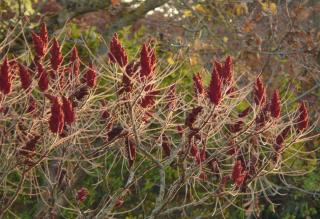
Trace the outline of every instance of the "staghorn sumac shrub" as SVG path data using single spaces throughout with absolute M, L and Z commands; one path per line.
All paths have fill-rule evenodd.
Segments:
M 190 209 L 200 207 L 204 209 L 203 216 L 223 214 L 223 210 L 231 205 L 237 205 L 241 208 L 253 208 L 260 198 L 268 197 L 282 184 L 286 185 L 285 176 L 299 176 L 305 172 L 294 165 L 295 160 L 313 152 L 304 150 L 301 143 L 313 137 L 311 133 L 314 123 L 308 121 L 308 107 L 302 102 L 295 112 L 287 111 L 285 95 L 276 90 L 270 97 L 261 77 L 254 78 L 245 85 L 238 83 L 239 79 L 234 71 L 232 57 L 228 56 L 224 62 L 214 62 L 209 83 L 203 80 L 199 73 L 194 75 L 194 91 L 180 90 L 178 82 L 165 86 L 163 82 L 172 72 L 157 59 L 155 49 L 150 42 L 142 45 L 137 57 L 129 57 L 116 34 L 112 37 L 108 58 L 103 61 L 93 58 L 87 60 L 81 57 L 76 46 L 66 53 L 62 52 L 64 42 L 57 38 L 48 37 L 46 28 L 42 25 L 40 34 L 32 33 L 34 51 L 28 51 L 14 59 L 8 56 L 2 57 L 0 81 L 1 103 L 0 119 L 1 123 L 0 170 L 0 216 L 27 211 L 35 218 L 70 217 L 106 218 L 118 215 L 144 215 L 149 218 L 163 218 Z M 29 212 L 26 200 L 35 206 Z M 12 59 L 19 64 L 14 68 Z M 238 197 L 247 202 L 244 206 Z

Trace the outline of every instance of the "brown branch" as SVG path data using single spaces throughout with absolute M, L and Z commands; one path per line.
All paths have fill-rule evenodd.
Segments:
M 119 14 L 119 18 L 116 19 L 106 31 L 104 34 L 105 39 L 109 39 L 112 33 L 117 30 L 121 29 L 121 28 L 132 24 L 137 21 L 150 11 L 154 10 L 154 9 L 163 5 L 169 1 L 170 0 L 147 0 L 143 2 L 137 8 L 129 12 L 124 11 L 124 12 Z
M 112 3 L 109 1 L 93 0 L 89 2 L 89 4 L 87 0 L 60 0 L 58 1 L 63 8 L 58 14 L 51 17 L 48 22 L 48 27 L 56 26 L 60 27 L 64 25 L 68 20 L 78 17 L 87 13 L 102 10 L 108 9 Z M 103 35 L 106 41 L 110 38 L 111 34 L 124 27 L 130 25 L 134 23 L 146 15 L 150 11 L 154 10 L 154 9 L 163 5 L 170 0 L 146 0 L 140 4 L 137 8 L 130 10 L 132 3 L 129 3 L 124 6 L 127 10 L 123 10 L 118 14 L 114 17 L 112 24 L 107 24 L 109 25 Z M 123 5 L 126 3 L 120 3 Z

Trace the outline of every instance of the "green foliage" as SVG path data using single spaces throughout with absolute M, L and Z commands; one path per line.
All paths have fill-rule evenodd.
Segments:
M 316 170 L 307 175 L 303 181 L 303 188 L 307 190 L 307 191 L 320 192 L 320 186 L 319 188 L 320 182 L 320 170 L 318 169 L 316 169 Z

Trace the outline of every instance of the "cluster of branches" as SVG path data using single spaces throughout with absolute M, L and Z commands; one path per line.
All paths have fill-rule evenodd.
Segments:
M 181 4 L 176 6 L 179 13 L 177 17 L 183 16 L 183 11 L 188 10 L 187 16 L 183 20 L 181 25 L 185 31 L 185 38 L 191 38 L 191 43 L 196 37 L 198 48 L 193 47 L 190 56 L 197 52 L 201 55 L 201 60 L 210 61 L 212 54 L 219 56 L 219 51 L 223 54 L 229 52 L 250 67 L 252 72 L 261 74 L 268 78 L 267 85 L 274 86 L 283 84 L 277 80 L 279 75 L 283 78 L 290 75 L 291 86 L 295 86 L 297 79 L 306 78 L 302 83 L 308 88 L 298 91 L 302 93 L 295 100 L 304 99 L 308 101 L 313 101 L 319 89 L 319 45 L 317 42 L 317 36 L 319 33 L 319 27 L 318 23 L 313 21 L 318 20 L 317 1 L 245 1 L 238 2 L 226 1 L 222 2 L 208 1 L 195 2 L 192 6 L 189 1 L 180 0 Z M 202 47 L 199 41 L 204 45 Z
M 98 61 L 92 56 L 92 60 L 82 60 L 75 47 L 63 55 L 58 39 L 49 37 L 44 23 L 38 33 L 32 32 L 33 43 L 26 52 L 18 57 L 3 56 L 0 72 L 1 109 L 0 184 L 0 215 L 18 214 L 16 203 L 26 198 L 39 202 L 33 216 L 43 218 L 66 214 L 80 217 L 103 218 L 123 214 L 135 214 L 141 207 L 146 218 L 170 215 L 197 206 L 210 206 L 210 214 L 222 214 L 225 208 L 238 204 L 237 199 L 242 196 L 252 207 L 261 196 L 267 197 L 277 192 L 277 185 L 271 181 L 276 175 L 285 183 L 285 176 L 303 175 L 303 170 L 296 169 L 294 163 L 296 159 L 307 159 L 304 155 L 314 151 L 305 152 L 300 143 L 310 139 L 313 125 L 308 125 L 308 112 L 305 104 L 301 102 L 297 110 L 288 112 L 285 100 L 276 89 L 271 97 L 266 97 L 266 89 L 260 77 L 243 87 L 237 85 L 238 78 L 234 77 L 232 58 L 228 56 L 223 62 L 215 61 L 209 85 L 205 86 L 200 74 L 194 75 L 194 92 L 178 92 L 176 83 L 165 86 L 163 82 L 175 69 L 171 66 L 164 66 L 157 60 L 154 40 L 144 44 L 136 57 L 128 57 L 115 33 L 109 45 L 108 60 Z M 138 193 L 140 187 L 148 180 L 155 184 L 156 196 L 147 210 L 143 206 L 148 195 Z M 9 46 L 11 41 L 7 39 L 0 45 L 3 52 Z M 83 184 L 86 178 L 93 178 L 94 182 L 90 187 Z M 132 205 L 126 205 L 129 199 L 137 193 Z M 93 190 L 103 191 L 102 194 L 93 195 Z M 83 205 L 92 195 L 95 200 Z M 114 181 L 114 177 L 120 178 L 122 182 Z

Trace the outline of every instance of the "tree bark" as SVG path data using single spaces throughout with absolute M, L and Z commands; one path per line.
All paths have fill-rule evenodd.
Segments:
M 102 10 L 107 10 L 112 4 L 110 0 L 89 0 L 56 0 L 63 8 L 58 14 L 51 17 L 48 22 L 48 27 L 53 28 L 61 28 L 67 21 L 85 14 L 91 12 Z M 149 12 L 156 8 L 162 6 L 170 0 L 145 0 L 136 8 L 132 9 L 132 6 L 135 2 L 126 5 L 125 10 L 120 11 L 112 20 L 113 20 L 111 24 L 109 24 L 101 34 L 103 35 L 105 41 L 108 42 L 115 31 L 116 32 L 122 28 L 133 24 L 143 17 Z M 107 49 L 106 45 L 102 45 L 99 52 L 102 54 L 106 53 Z M 120 4 L 125 4 L 124 2 Z

